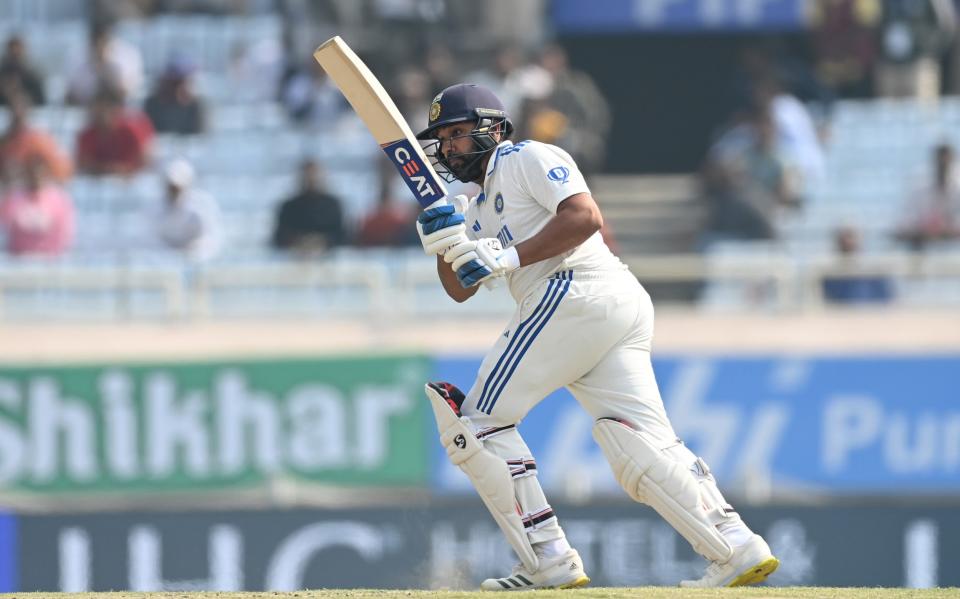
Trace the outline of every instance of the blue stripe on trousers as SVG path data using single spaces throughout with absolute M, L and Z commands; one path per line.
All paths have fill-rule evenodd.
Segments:
M 532 330 L 537 326 L 549 309 L 562 285 L 552 280 L 548 284 L 548 289 L 534 313 L 524 322 L 531 325 L 520 334 L 519 330 L 515 336 L 516 346 L 505 351 L 501 359 L 506 358 L 502 365 L 498 370 L 495 377 L 491 376 L 485 385 L 482 402 L 478 403 L 478 410 L 485 411 L 489 408 L 491 397 L 490 392 L 497 388 L 505 373 L 510 367 L 515 357 Z
M 552 306 L 540 322 L 533 334 L 520 351 L 515 360 L 512 360 L 512 365 L 501 383 L 488 403 L 485 413 L 491 414 L 494 407 L 510 378 L 525 354 L 558 307 L 569 288 L 572 277 L 567 278 L 566 272 L 560 277 L 566 281 L 560 292 L 552 302 Z M 533 326 L 527 332 L 533 329 Z
M 548 302 L 548 299 L 553 292 L 555 284 L 551 279 L 547 291 L 534 311 L 527 319 L 521 322 L 510 341 L 507 347 L 501 355 L 498 361 L 488 376 L 478 402 L 478 410 L 483 411 L 482 407 L 485 402 L 488 389 L 491 383 L 497 375 L 499 370 L 503 364 L 514 345 L 520 338 L 525 326 L 539 316 L 541 311 Z

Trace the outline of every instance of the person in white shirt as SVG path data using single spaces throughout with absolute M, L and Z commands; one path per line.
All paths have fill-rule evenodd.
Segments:
M 910 193 L 903 208 L 895 236 L 915 250 L 920 250 L 939 242 L 952 242 L 960 238 L 960 176 L 955 167 L 955 150 L 949 142 L 936 145 L 932 153 L 932 181 Z
M 650 357 L 653 328 L 653 308 L 649 295 L 601 239 L 602 216 L 576 164 L 562 148 L 533 141 L 509 142 L 513 126 L 499 99 L 485 87 L 462 83 L 443 90 L 430 106 L 428 125 L 417 137 L 429 141 L 439 175 L 482 186 L 476 198 L 457 197 L 456 204 L 427 208 L 417 220 L 426 253 L 437 255 L 438 276 L 448 296 L 459 302 L 468 300 L 487 282 L 504 278 L 518 306 L 513 318 L 484 359 L 472 388 L 465 394 L 449 383 L 428 383 L 426 387 L 448 455 L 468 476 L 522 562 L 508 576 L 483 580 L 481 588 L 491 590 L 579 587 L 589 582 L 579 555 L 569 543 L 536 478 L 536 463 L 515 425 L 540 401 L 558 387 L 566 387 L 595 420 L 594 434 L 619 482 L 631 497 L 656 509 L 710 564 L 703 579 L 681 582 L 683 586 L 738 586 L 762 582 L 780 564 L 761 537 L 753 533 L 724 499 L 707 465 L 680 441 L 669 422 L 656 383 Z
M 297 122 L 319 130 L 329 130 L 336 126 L 341 116 L 345 115 L 347 106 L 340 91 L 319 64 L 312 60 L 288 81 L 281 94 L 281 101 L 290 117 Z
M 89 54 L 83 62 L 74 66 L 67 85 L 67 102 L 74 105 L 89 105 L 103 87 L 108 87 L 120 92 L 125 100 L 139 100 L 144 94 L 144 71 L 142 55 L 137 47 L 113 35 L 109 23 L 97 22 L 91 29 Z
M 166 196 L 161 207 L 150 217 L 160 247 L 174 250 L 191 259 L 202 260 L 212 257 L 220 248 L 220 212 L 215 200 L 208 194 L 194 187 L 194 170 L 190 163 L 182 159 L 175 159 L 166 166 L 163 172 L 166 186 Z

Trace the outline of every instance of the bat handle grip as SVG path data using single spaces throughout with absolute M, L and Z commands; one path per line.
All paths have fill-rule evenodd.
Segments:
M 425 210 L 442 206 L 448 204 L 446 197 L 440 199 L 423 208 Z

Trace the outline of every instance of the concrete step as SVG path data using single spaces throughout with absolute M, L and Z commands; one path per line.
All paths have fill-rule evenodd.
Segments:
M 630 198 L 634 201 L 638 202 L 667 199 L 680 199 L 696 196 L 697 181 L 694 175 L 687 174 L 683 175 L 600 175 L 592 177 L 589 184 L 595 196 L 599 198 Z
M 705 209 L 700 199 L 697 180 L 694 175 L 607 175 L 593 177 L 590 182 L 591 189 L 601 209 L 605 220 L 611 226 L 621 254 L 643 254 L 691 251 L 694 247 L 705 216 Z

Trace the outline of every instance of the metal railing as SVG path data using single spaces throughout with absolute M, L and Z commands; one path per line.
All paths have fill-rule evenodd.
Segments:
M 0 319 L 13 320 L 36 318 L 96 320 L 151 318 L 168 319 L 213 319 L 221 317 L 268 316 L 328 317 L 367 316 L 374 318 L 413 317 L 429 314 L 484 315 L 508 312 L 514 303 L 505 289 L 487 294 L 483 301 L 459 305 L 448 300 L 437 282 L 434 261 L 413 250 L 394 252 L 343 252 L 311 260 L 250 259 L 200 265 L 178 261 L 139 260 L 128 256 L 122 261 L 103 261 L 93 266 L 81 263 L 35 262 L 7 262 L 0 265 Z M 824 280 L 842 278 L 883 278 L 893 287 L 891 302 L 903 306 L 960 306 L 960 254 L 894 254 L 864 256 L 852 262 L 826 257 L 801 260 L 785 255 L 705 256 L 701 255 L 627 256 L 624 261 L 643 284 L 649 287 L 660 306 L 672 300 L 656 298 L 657 285 L 690 285 L 698 291 L 680 303 L 696 309 L 796 311 L 822 309 L 828 302 L 823 291 Z

